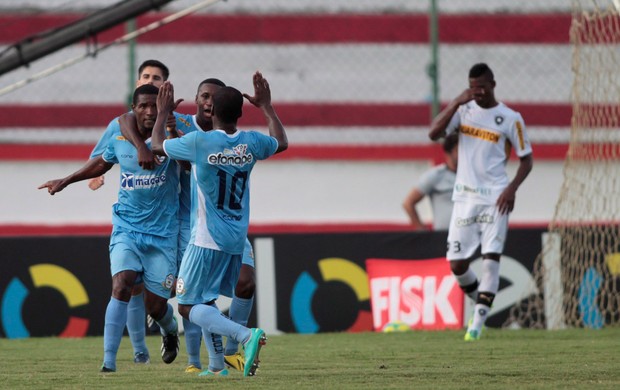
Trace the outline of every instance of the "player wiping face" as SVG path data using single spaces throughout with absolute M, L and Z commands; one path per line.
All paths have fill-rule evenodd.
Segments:
M 481 76 L 476 78 L 469 78 L 469 84 L 470 98 L 474 100 L 480 107 L 485 108 L 489 108 L 495 106 L 496 102 L 494 97 L 494 93 L 495 81 L 486 75 Z

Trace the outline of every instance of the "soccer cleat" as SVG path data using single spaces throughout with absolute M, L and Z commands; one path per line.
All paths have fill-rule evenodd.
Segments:
M 223 377 L 228 376 L 229 373 L 227 369 L 223 369 L 219 371 L 215 372 L 212 371 L 207 369 L 207 370 L 202 371 L 198 376 L 202 376 L 219 377 Z
M 148 354 L 143 352 L 136 352 L 134 356 L 134 363 L 139 364 L 149 364 L 150 362 L 150 358 Z
M 169 364 L 173 362 L 176 358 L 179 350 L 179 339 L 177 333 L 173 333 L 162 337 L 162 345 L 161 347 L 162 359 L 164 363 Z
M 480 339 L 480 332 L 476 330 L 468 330 L 465 335 L 464 338 L 465 341 L 476 341 Z
M 104 365 L 102 365 L 100 371 L 102 373 L 112 373 L 117 371 L 114 369 L 109 368 Z
M 189 364 L 185 369 L 185 373 L 197 373 L 201 372 L 201 368 L 198 367 L 192 364 Z
M 250 330 L 251 334 L 250 337 L 243 346 L 245 353 L 245 357 L 244 376 L 254 376 L 257 368 L 258 368 L 259 356 L 260 350 L 262 346 L 266 344 L 267 339 L 265 333 L 262 329 L 258 328 L 251 328 Z
M 224 358 L 226 365 L 231 368 L 240 371 L 244 371 L 245 364 L 245 360 L 243 356 L 238 352 L 234 353 L 236 354 L 230 355 L 225 355 Z

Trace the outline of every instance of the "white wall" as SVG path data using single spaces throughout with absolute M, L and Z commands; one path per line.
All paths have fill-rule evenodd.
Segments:
M 251 181 L 251 221 L 255 224 L 290 223 L 407 223 L 407 218 L 401 207 L 402 200 L 429 164 L 415 161 L 369 161 L 359 162 L 298 160 L 290 161 L 259 162 L 254 170 Z M 64 176 L 81 167 L 82 162 L 2 162 L 0 166 L 0 171 L 5 184 L 0 205 L 0 224 L 108 224 L 111 219 L 110 207 L 115 201 L 118 188 L 118 168 L 113 168 L 106 176 L 106 185 L 96 192 L 90 191 L 85 183 L 76 183 L 54 196 L 36 188 L 47 180 Z M 516 208 L 510 220 L 514 223 L 544 223 L 551 220 L 562 183 L 562 162 L 539 161 L 517 195 Z M 425 201 L 420 211 L 422 219 L 431 221 L 430 207 Z M 512 176 L 516 166 L 511 162 L 508 166 Z

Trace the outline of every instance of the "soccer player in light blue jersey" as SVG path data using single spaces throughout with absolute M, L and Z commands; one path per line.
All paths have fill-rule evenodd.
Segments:
M 145 340 L 146 331 L 145 326 L 145 322 L 146 314 L 144 304 L 143 283 L 137 283 L 132 290 L 132 296 L 128 304 L 127 327 L 129 337 L 133 347 L 134 357 L 134 362 L 146 364 L 150 362 L 150 355 Z M 138 69 L 138 77 L 136 83 L 136 88 L 146 84 L 151 84 L 159 88 L 168 78 L 170 73 L 168 67 L 160 61 L 151 59 L 143 62 Z M 103 154 L 112 136 L 117 134 L 120 130 L 118 116 L 110 122 L 91 153 L 90 158 L 95 158 Z M 137 144 L 139 165 L 146 169 L 152 169 L 154 164 L 153 161 L 153 156 L 149 148 L 142 142 Z M 89 189 L 96 190 L 104 184 L 104 175 L 88 180 Z M 132 121 L 135 123 L 135 117 L 131 117 Z M 139 137 L 136 125 L 136 136 Z
M 127 319 L 127 308 L 132 288 L 138 278 L 142 279 L 146 288 L 145 293 L 146 312 L 159 324 L 162 335 L 162 358 L 165 363 L 173 362 L 178 352 L 178 334 L 172 306 L 166 303 L 171 294 L 177 268 L 176 257 L 178 229 L 178 190 L 179 180 L 177 163 L 162 157 L 153 170 L 146 170 L 139 166 L 135 148 L 118 132 L 110 141 L 103 155 L 88 161 L 82 168 L 65 178 L 48 181 L 38 188 L 47 188 L 51 196 L 72 183 L 99 176 L 106 172 L 115 164 L 119 164 L 121 173 L 118 200 L 113 207 L 113 230 L 110 242 L 110 256 L 112 280 L 112 295 L 106 311 L 104 333 L 104 359 L 101 372 L 116 372 L 116 357 Z M 143 139 L 149 139 L 157 115 L 156 102 L 158 88 L 152 85 L 143 85 L 135 90 L 132 107 Z
M 166 127 L 167 131 L 181 136 L 196 131 L 213 131 L 212 111 L 213 96 L 220 88 L 226 86 L 221 80 L 214 78 L 207 78 L 199 84 L 195 98 L 196 108 L 196 115 L 175 113 L 176 123 L 167 122 Z M 250 243 L 247 239 L 238 281 L 231 281 L 232 285 L 236 284 L 234 290 L 222 290 L 219 294 L 233 298 L 229 311 L 229 315 L 232 320 L 247 327 L 253 304 L 255 287 L 255 275 L 253 251 Z M 180 199 L 179 217 L 180 231 L 178 243 L 179 256 L 178 261 L 179 266 L 190 237 L 190 173 L 189 166 L 187 170 L 182 170 L 180 176 Z M 183 318 L 188 364 L 184 372 L 193 373 L 202 371 L 202 365 L 200 361 L 200 350 L 202 331 L 200 327 Z M 245 363 L 243 357 L 238 351 L 238 343 L 232 339 L 227 339 L 224 354 L 225 364 L 237 370 L 243 371 Z M 119 118 L 122 133 L 129 139 L 139 143 L 144 143 L 134 137 L 137 131 L 133 114 L 127 113 Z M 216 350 L 223 344 L 220 335 L 215 335 L 206 342 L 210 357 L 209 361 L 215 361 Z M 181 100 L 175 102 L 175 108 Z
M 244 376 L 254 375 L 258 365 L 260 348 L 266 341 L 264 331 L 257 328 L 250 329 L 233 321 L 222 315 L 214 303 L 222 290 L 233 289 L 226 284 L 238 276 L 249 224 L 249 181 L 251 171 L 256 162 L 286 149 L 288 145 L 285 131 L 272 105 L 269 84 L 258 71 L 253 78 L 255 95 L 251 97 L 231 87 L 222 87 L 213 95 L 213 116 L 214 132 L 193 132 L 180 138 L 164 140 L 164 122 L 160 119 L 155 124 L 152 141 L 153 153 L 192 163 L 192 230 L 190 240 L 182 261 L 177 284 L 177 294 L 180 315 L 201 326 L 205 338 L 218 334 L 233 339 L 242 344 L 245 354 Z M 238 131 L 236 122 L 241 116 L 244 96 L 253 104 L 262 110 L 267 119 L 270 137 L 254 131 Z M 165 82 L 158 96 L 158 114 L 161 118 L 174 108 L 172 84 Z M 209 368 L 200 375 L 227 375 L 222 351 L 220 358 L 209 362 Z

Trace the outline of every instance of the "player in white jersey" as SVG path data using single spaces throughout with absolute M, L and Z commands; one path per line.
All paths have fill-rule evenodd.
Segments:
M 517 190 L 533 167 L 532 150 L 521 115 L 497 100 L 494 94 L 495 82 L 493 73 L 486 63 L 474 64 L 469 73 L 469 86 L 433 119 L 429 136 L 433 141 L 455 132 L 459 132 L 458 168 L 453 195 L 454 207 L 449 228 L 447 257 L 452 271 L 464 292 L 476 302 L 474 315 L 465 335 L 465 341 L 478 340 L 499 286 L 499 261 L 504 248 L 508 227 L 508 215 L 513 209 Z M 479 245 L 483 259 L 482 274 L 480 280 L 469 267 L 470 261 Z M 512 182 L 508 178 L 505 167 L 513 147 L 520 163 Z
M 452 194 L 456 177 L 458 153 L 458 134 L 453 134 L 444 140 L 442 147 L 443 149 L 445 162 L 435 166 L 426 171 L 420 178 L 418 184 L 408 194 L 403 203 L 403 207 L 410 219 L 412 227 L 416 230 L 421 230 L 426 228 L 421 221 L 416 208 L 417 204 L 428 196 L 431 203 L 433 218 L 432 229 L 436 231 L 447 231 L 448 229 L 453 207 Z
M 285 131 L 271 104 L 270 84 L 257 71 L 253 78 L 255 96 L 250 96 L 230 87 L 223 87 L 213 95 L 213 123 L 216 130 L 209 132 L 193 132 L 178 139 L 164 140 L 163 123 L 161 119 L 156 123 L 152 141 L 153 152 L 192 163 L 192 231 L 190 241 L 181 264 L 177 286 L 177 294 L 180 315 L 202 327 L 205 338 L 217 334 L 232 338 L 241 343 L 245 352 L 244 376 L 254 375 L 258 362 L 259 351 L 266 338 L 263 330 L 256 328 L 250 329 L 222 316 L 214 302 L 223 288 L 233 288 L 225 284 L 238 277 L 249 224 L 249 203 L 250 173 L 255 163 L 287 148 L 288 143 Z M 270 137 L 254 131 L 238 131 L 237 120 L 242 116 L 243 96 L 260 109 L 267 119 Z M 158 98 L 158 113 L 163 116 L 170 112 L 173 106 L 172 84 L 164 83 Z M 200 375 L 227 375 L 222 352 L 220 360 L 209 363 L 209 369 Z

